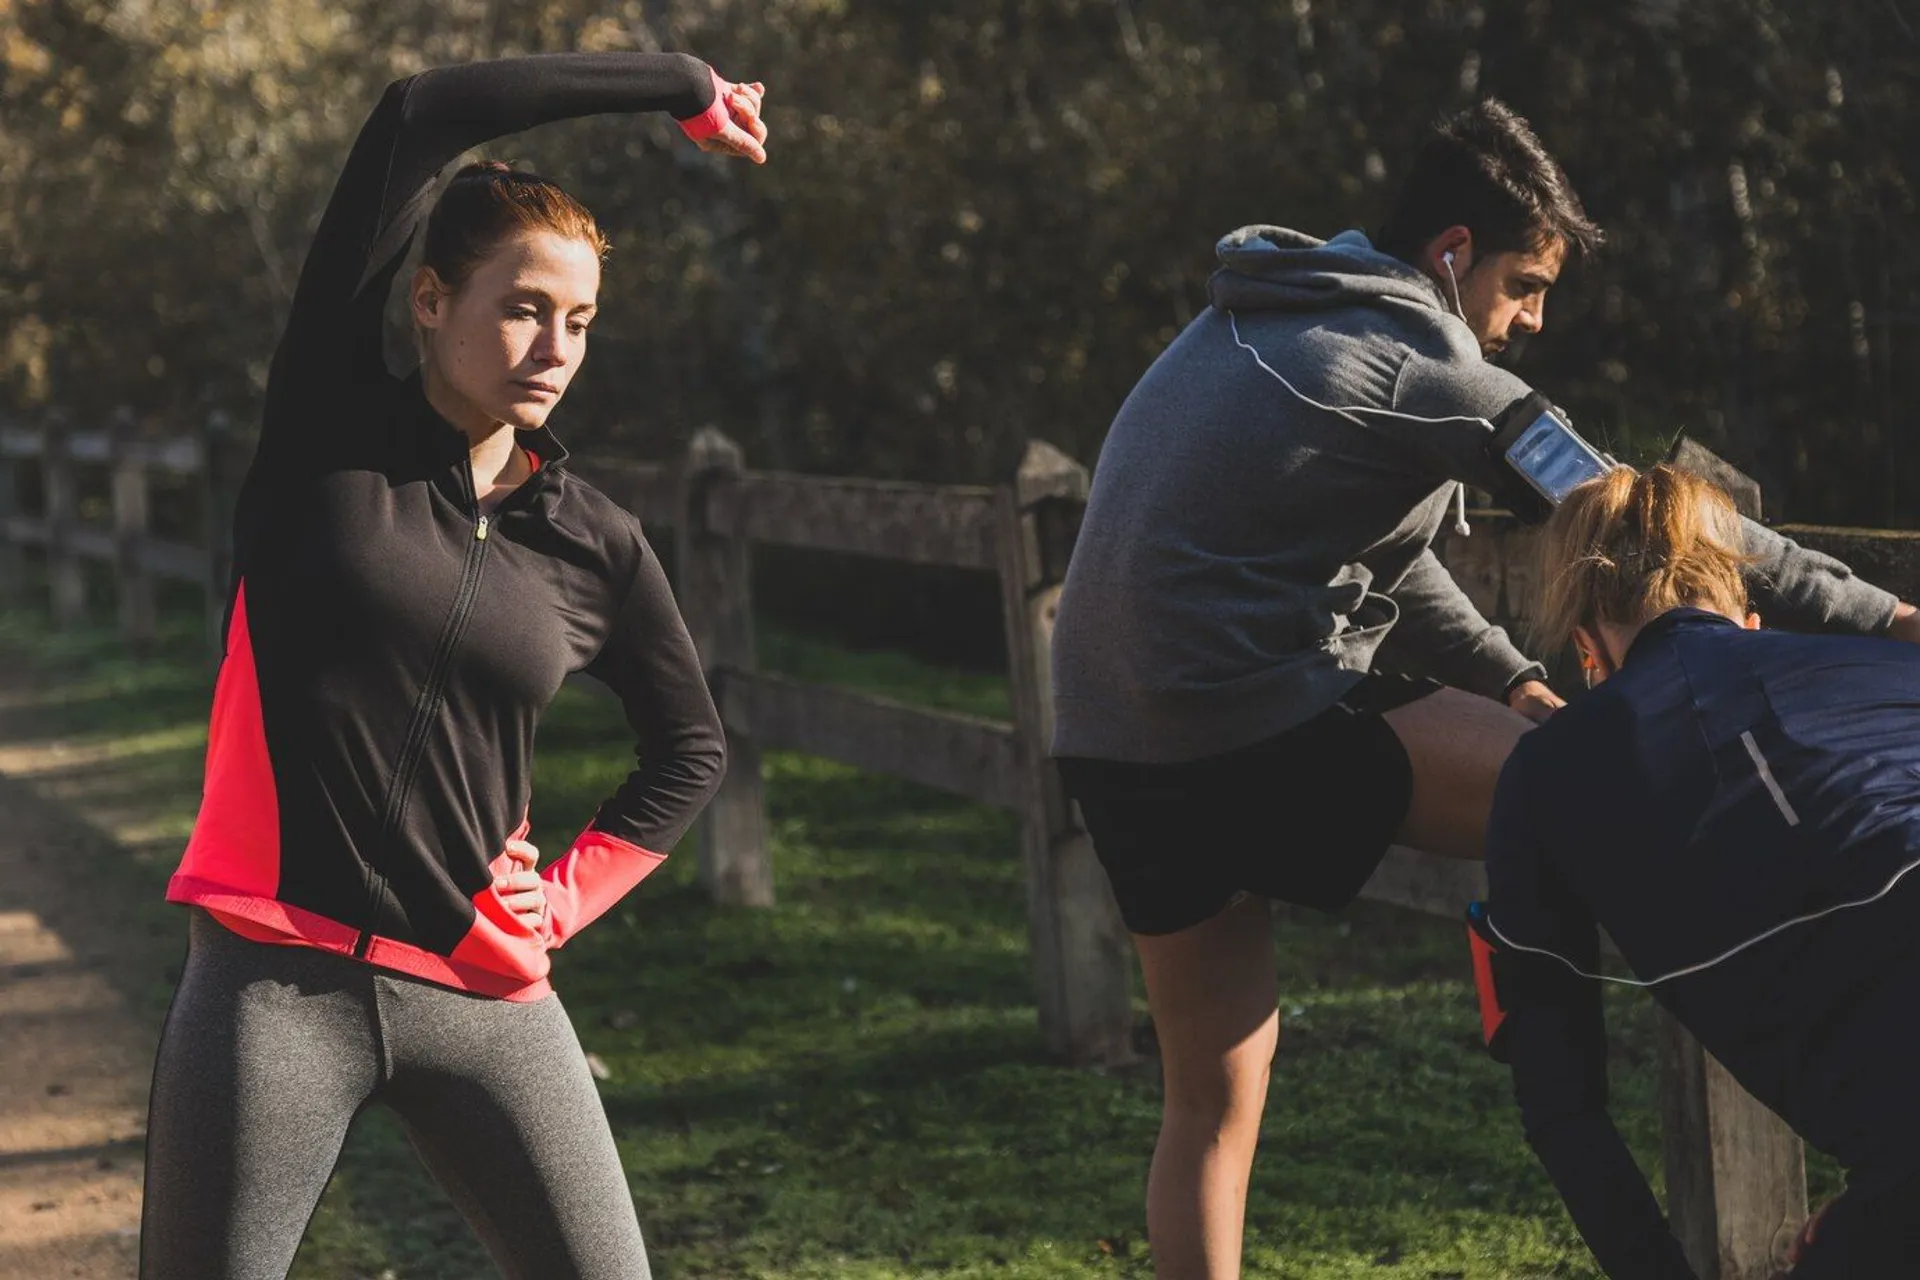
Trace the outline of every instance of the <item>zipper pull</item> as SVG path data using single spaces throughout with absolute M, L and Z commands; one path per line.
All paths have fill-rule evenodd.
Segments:
M 485 541 L 488 535 L 488 518 L 484 516 L 480 517 L 476 526 L 475 536 L 477 541 Z

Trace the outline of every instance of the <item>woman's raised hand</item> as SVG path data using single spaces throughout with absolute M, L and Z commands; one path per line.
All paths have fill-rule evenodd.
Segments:
M 698 140 L 696 144 L 704 151 L 745 157 L 758 165 L 766 162 L 765 141 L 769 133 L 760 115 L 765 86 L 760 83 L 731 83 L 716 78 L 716 88 L 725 106 L 728 120 L 719 131 Z

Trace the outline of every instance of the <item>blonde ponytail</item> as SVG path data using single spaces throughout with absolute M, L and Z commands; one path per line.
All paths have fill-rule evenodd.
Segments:
M 1530 630 L 1537 646 L 1550 651 L 1567 644 L 1576 625 L 1591 628 L 1598 622 L 1634 628 L 1675 607 L 1694 606 L 1737 617 L 1745 613 L 1749 602 L 1742 572 L 1750 560 L 1743 551 L 1738 513 L 1727 495 L 1711 483 L 1663 464 L 1640 474 L 1623 466 L 1572 491 L 1548 520 L 1539 543 L 1541 598 Z

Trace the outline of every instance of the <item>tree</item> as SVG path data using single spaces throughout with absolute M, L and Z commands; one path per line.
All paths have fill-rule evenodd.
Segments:
M 37 0 L 0 0 L 0 230 L 4 383 L 14 401 L 250 411 L 297 263 L 350 138 L 385 80 L 442 60 L 559 48 L 691 48 L 732 75 L 766 80 L 773 163 L 752 171 L 692 152 L 664 120 L 589 119 L 498 144 L 493 153 L 535 163 L 586 198 L 616 241 L 593 356 L 562 413 L 573 442 L 659 457 L 707 422 L 725 426 L 761 465 L 957 480 L 997 479 L 1033 434 L 1091 460 L 1112 413 L 1147 363 L 1201 305 L 1215 238 L 1244 222 L 1275 221 L 1320 234 L 1377 223 L 1421 127 L 1438 113 L 1498 93 L 1530 117 L 1612 235 L 1612 249 L 1554 291 L 1549 329 L 1518 367 L 1612 445 L 1646 454 L 1684 428 L 1756 473 L 1795 517 L 1911 524 L 1920 249 L 1914 202 L 1920 43 L 1898 0 L 1649 0 L 1599 7 L 1562 0 L 1306 0 L 1225 6 L 1192 0 L 595 0 L 386 0 Z

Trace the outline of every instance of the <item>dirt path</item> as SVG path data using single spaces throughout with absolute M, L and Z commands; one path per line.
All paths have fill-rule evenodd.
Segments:
M 156 1029 L 127 1000 L 158 955 L 150 930 L 133 929 L 126 888 L 85 871 L 94 860 L 114 855 L 110 840 L 58 799 L 41 779 L 64 772 L 66 749 L 57 743 L 20 740 L 16 690 L 0 688 L 0 884 L 7 888 L 0 900 L 0 1280 L 125 1280 L 135 1272 L 146 1090 Z

